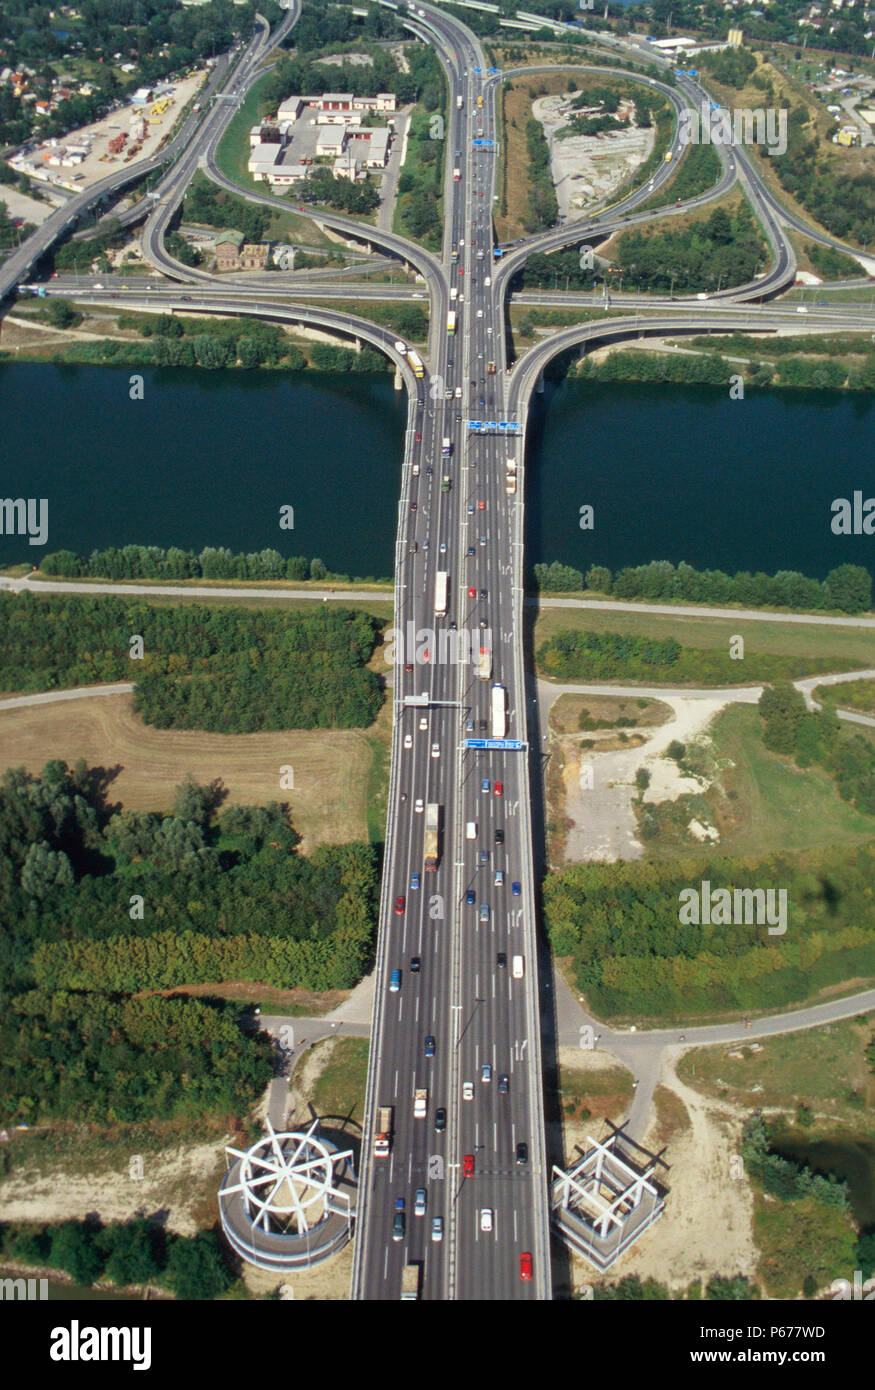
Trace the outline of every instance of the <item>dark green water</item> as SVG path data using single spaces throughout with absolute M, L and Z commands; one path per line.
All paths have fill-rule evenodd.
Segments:
M 814 1139 L 799 1131 L 794 1130 L 775 1136 L 770 1145 L 771 1151 L 802 1165 L 808 1166 L 813 1172 L 827 1176 L 831 1173 L 841 1180 L 847 1181 L 853 1214 L 860 1228 L 875 1227 L 875 1141 L 867 1139 L 854 1139 L 841 1134 Z
M 392 571 L 406 402 L 388 378 L 263 372 L 145 371 L 145 401 L 128 399 L 128 369 L 9 363 L 0 367 L 0 496 L 49 498 L 49 534 L 45 552 L 18 536 L 0 536 L 0 563 L 38 561 L 39 554 L 67 547 L 77 551 L 132 542 L 196 549 L 213 544 L 248 551 L 269 547 L 325 561 L 330 569 L 361 576 L 388 576 Z M 556 559 L 584 570 L 593 562 L 616 568 L 660 558 L 734 571 L 796 569 L 821 579 L 831 567 L 847 561 L 875 568 L 875 537 L 832 535 L 830 503 L 839 496 L 875 495 L 872 443 L 875 401 L 829 393 L 771 392 L 735 402 L 716 389 L 569 382 L 552 389 L 534 412 L 528 450 L 527 556 L 530 563 Z M 295 532 L 278 530 L 281 505 L 294 506 Z M 595 531 L 579 529 L 580 506 L 595 506 Z

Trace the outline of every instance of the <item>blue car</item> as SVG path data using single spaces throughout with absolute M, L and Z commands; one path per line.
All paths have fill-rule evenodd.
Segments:
M 521 895 L 521 886 L 519 882 L 514 881 L 512 884 L 512 895 L 516 897 Z
M 394 969 L 391 971 L 389 988 L 390 992 L 399 992 L 401 987 L 401 974 L 400 969 Z
M 481 781 L 481 792 L 489 794 L 490 789 L 490 780 L 487 778 L 483 778 Z
M 474 905 L 475 901 L 475 893 L 473 889 L 469 889 L 466 894 L 466 898 L 465 900 L 467 905 Z
M 413 872 L 411 878 L 411 890 L 420 890 L 420 874 L 417 872 Z
M 424 1041 L 424 1049 L 426 1058 L 433 1058 L 435 1055 L 435 1038 L 431 1035 L 427 1035 Z

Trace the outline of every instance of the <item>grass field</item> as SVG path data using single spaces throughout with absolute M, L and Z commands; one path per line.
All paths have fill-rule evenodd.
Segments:
M 706 1095 L 723 1098 L 750 1109 L 782 1109 L 794 1112 L 801 1101 L 832 1127 L 840 1127 L 875 1136 L 875 1079 L 864 1054 L 875 1034 L 875 1012 L 859 1017 L 800 1032 L 759 1040 L 762 1050 L 755 1053 L 746 1048 L 711 1047 L 691 1049 L 678 1063 L 677 1072 L 683 1082 Z M 728 1051 L 743 1051 L 742 1058 L 729 1057 Z
M 719 853 L 740 856 L 806 849 L 824 845 L 855 845 L 870 842 L 875 836 L 875 817 L 863 815 L 839 796 L 832 778 L 819 768 L 799 769 L 791 760 L 768 752 L 762 745 L 760 717 L 755 706 L 736 704 L 728 706 L 713 722 L 710 729 L 711 744 L 693 753 L 692 769 L 715 779 L 703 797 L 707 807 L 701 806 L 702 797 L 681 797 L 677 802 L 663 803 L 655 812 L 660 828 L 659 836 L 647 844 L 653 854 L 690 854 L 691 842 L 685 828 L 693 814 L 700 816 L 703 809 L 720 834 Z M 682 765 L 691 760 L 689 752 Z
M 831 686 L 827 685 L 816 688 L 814 692 L 815 700 L 835 707 L 875 714 L 875 681 L 869 680 L 850 681 Z
M 730 638 L 740 632 L 744 636 L 747 661 L 736 663 L 740 668 L 750 669 L 750 657 L 760 654 L 791 658 L 795 675 L 812 674 L 811 659 L 830 661 L 829 670 L 837 672 L 867 668 L 872 664 L 873 638 L 871 630 L 831 627 L 825 625 L 771 622 L 758 620 L 747 622 L 740 618 L 695 617 L 599 610 L 545 608 L 526 612 L 538 611 L 534 626 L 534 644 L 536 649 L 558 631 L 565 629 L 625 633 L 654 637 L 663 640 L 672 636 L 685 647 L 729 651 Z M 751 668 L 748 681 L 754 685 L 759 680 Z
M 320 1117 L 339 1117 L 360 1126 L 363 1118 L 369 1048 L 369 1042 L 365 1039 L 343 1037 L 329 1040 L 333 1047 L 330 1058 L 315 1083 L 310 1098 L 313 1108 Z M 326 1044 L 317 1044 L 316 1052 Z
M 289 801 L 294 826 L 303 837 L 305 853 L 317 843 L 343 843 L 368 839 L 369 809 L 380 797 L 378 781 L 373 774 L 375 730 L 302 730 L 279 733 L 232 735 L 155 729 L 143 724 L 132 711 L 132 696 L 118 695 L 0 712 L 0 769 L 22 765 L 36 774 L 49 759 L 62 758 L 72 765 L 80 756 L 90 764 L 116 771 L 108 790 L 109 800 L 134 809 L 157 811 L 169 809 L 176 788 L 187 772 L 204 785 L 220 779 L 228 790 L 227 802 L 263 805 L 270 801 Z M 284 791 L 280 785 L 280 769 L 287 764 L 294 769 L 294 790 Z
M 600 696 L 587 696 L 567 694 L 560 697 L 550 709 L 550 728 L 558 735 L 574 734 L 582 731 L 581 718 L 584 714 L 593 722 L 587 726 L 594 729 L 600 720 L 610 726 L 615 726 L 620 719 L 626 721 L 621 727 L 628 728 L 654 727 L 665 723 L 672 718 L 672 710 L 660 701 L 644 698 Z
M 607 1064 L 597 1069 L 580 1069 L 560 1063 L 558 1071 L 558 1088 L 563 1112 L 568 1120 L 581 1121 L 611 1118 L 617 1120 L 628 1107 L 633 1093 L 632 1076 L 625 1067 Z M 549 1088 L 550 1082 L 547 1076 L 544 1084 Z

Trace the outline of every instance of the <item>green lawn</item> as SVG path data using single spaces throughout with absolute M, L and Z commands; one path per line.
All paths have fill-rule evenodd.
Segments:
M 315 1084 L 310 1100 L 319 1117 L 348 1120 L 360 1126 L 362 1122 L 368 1065 L 369 1044 L 366 1039 L 338 1037 L 335 1043 L 330 1059 Z
M 814 699 L 835 707 L 875 714 L 875 680 L 859 680 L 830 686 L 826 685 L 818 687 L 814 692 Z

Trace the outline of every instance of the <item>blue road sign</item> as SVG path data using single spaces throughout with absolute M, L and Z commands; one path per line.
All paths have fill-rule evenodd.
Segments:
M 467 739 L 464 746 L 468 749 L 494 751 L 522 751 L 525 744 L 520 740 L 510 739 Z

